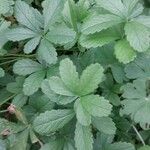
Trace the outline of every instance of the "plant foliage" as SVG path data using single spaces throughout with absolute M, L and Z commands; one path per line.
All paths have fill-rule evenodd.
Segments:
M 0 0 L 0 150 L 150 150 L 150 0 Z

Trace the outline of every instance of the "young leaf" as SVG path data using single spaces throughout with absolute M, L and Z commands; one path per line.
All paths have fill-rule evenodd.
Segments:
M 79 95 L 84 95 L 88 94 L 92 92 L 97 88 L 99 83 L 102 81 L 102 77 L 104 76 L 103 72 L 104 70 L 100 64 L 96 63 L 97 64 L 92 64 L 85 69 L 82 74 L 80 78 Z
M 137 22 L 133 21 L 129 22 L 125 25 L 125 33 L 127 37 L 127 39 L 132 47 L 137 51 L 139 52 L 143 52 L 147 50 L 148 50 L 148 49 L 150 46 L 150 37 L 149 39 L 150 33 L 147 28 L 143 25 Z
M 125 64 L 130 62 L 134 60 L 136 56 L 136 53 L 134 49 L 129 45 L 128 41 L 124 40 L 122 40 L 118 41 L 115 45 L 115 53 L 116 57 L 119 61 L 120 62 L 124 63 Z
M 82 27 L 82 30 L 81 30 L 83 34 L 92 34 L 96 32 L 99 32 L 103 30 L 118 24 L 124 21 L 119 17 L 115 15 L 108 14 L 104 14 L 100 15 L 96 14 L 94 15 L 92 15 L 86 19 Z
M 43 69 L 42 65 L 38 63 L 37 62 L 30 59 L 23 59 L 18 61 L 14 64 L 13 69 L 14 73 L 18 74 L 19 75 L 24 75 L 22 76 L 28 75 L 35 72 L 39 71 Z
M 90 126 L 83 126 L 79 123 L 77 121 L 75 132 L 75 145 L 77 149 L 78 150 L 93 150 L 93 144 L 92 146 L 93 142 L 93 139 L 91 130 Z
M 39 71 L 32 74 L 28 77 L 26 78 L 24 83 L 23 86 L 23 91 L 25 95 L 29 96 L 33 94 L 37 91 L 39 90 L 37 89 L 39 89 L 41 85 L 43 80 L 44 80 L 45 75 L 45 71 L 41 70 L 43 71 Z
M 44 39 L 41 41 L 41 42 L 37 52 L 38 56 L 39 59 L 44 61 L 49 64 L 55 64 L 57 61 L 57 55 L 56 50 L 50 42 Z
M 43 134 L 49 134 L 49 133 L 57 131 L 59 129 L 60 129 L 71 120 L 74 116 L 74 112 L 71 110 L 63 109 L 65 110 L 57 110 L 45 111 L 47 112 L 40 114 L 34 121 L 34 125 L 33 123 L 34 128 L 38 133 Z

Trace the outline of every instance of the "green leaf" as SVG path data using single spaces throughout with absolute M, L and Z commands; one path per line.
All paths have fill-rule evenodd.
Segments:
M 63 60 L 60 62 L 60 65 L 59 69 L 61 78 L 64 83 L 68 88 L 68 89 L 74 93 L 76 93 L 77 89 L 78 91 L 79 81 L 79 76 L 76 70 L 76 68 L 73 63 L 70 59 L 67 58 Z
M 103 30 L 118 24 L 124 21 L 119 17 L 115 15 L 107 14 L 103 14 L 97 15 L 99 14 L 95 14 L 90 16 L 85 20 L 85 21 L 82 27 L 82 30 L 81 30 L 83 34 L 91 34 L 97 32 L 99 32 Z
M 34 94 L 36 95 L 32 95 L 29 100 L 29 105 L 33 107 L 37 112 L 42 113 L 46 111 L 49 111 L 53 109 L 55 105 L 54 102 L 51 101 L 46 95 L 40 94 Z
M 3 68 L 0 68 L 0 77 L 4 77 L 5 76 L 5 72 L 4 72 Z
M 55 139 L 57 140 L 52 140 L 48 143 L 42 146 L 40 150 L 63 150 L 61 149 L 65 150 L 63 148 L 64 143 L 64 139 Z
M 71 42 L 75 40 L 76 36 L 76 32 L 66 26 L 67 25 L 62 24 L 60 25 L 58 25 L 56 26 L 48 32 L 46 36 L 47 40 L 48 40 L 53 43 L 55 44 L 64 45 Z
M 47 112 L 40 114 L 34 121 L 34 125 L 33 123 L 34 128 L 38 133 L 43 134 L 48 134 L 52 132 L 54 132 L 60 129 L 71 120 L 74 116 L 74 112 L 71 110 L 63 109 L 65 110 L 57 110 L 45 111 Z
M 150 64 L 150 57 L 146 55 L 140 55 L 135 59 L 136 60 L 132 62 L 127 65 L 126 64 L 125 71 L 127 78 L 131 79 L 142 78 L 149 78 L 150 74 L 150 66 L 147 64 Z
M 18 61 L 14 64 L 13 69 L 14 73 L 18 74 L 19 75 L 24 75 L 22 76 L 28 75 L 35 72 L 39 71 L 43 69 L 42 65 L 38 63 L 37 62 L 30 59 L 23 59 Z
M 22 150 L 26 150 L 27 148 L 28 142 L 27 144 L 29 134 L 29 130 L 27 129 L 21 132 L 16 135 L 16 140 L 15 144 L 11 147 L 11 150 L 16 150 L 17 149 Z
M 118 41 L 115 45 L 115 53 L 116 57 L 119 61 L 120 62 L 124 63 L 125 64 L 126 64 L 132 61 L 136 58 L 136 53 L 134 49 L 129 45 L 128 41 L 125 40 L 122 40 Z
M 0 133 L 1 133 L 6 130 L 10 131 L 10 133 L 13 133 L 11 134 L 16 133 L 22 131 L 25 127 L 22 125 L 21 125 L 14 123 L 2 118 L 0 118 Z
M 135 150 L 134 146 L 132 144 L 124 142 L 117 142 L 119 143 L 115 143 L 110 145 L 106 147 L 106 150 Z
M 92 92 L 96 89 L 98 88 L 98 84 L 102 81 L 102 77 L 104 76 L 103 72 L 104 70 L 102 66 L 100 64 L 96 63 L 97 64 L 92 64 L 85 69 L 82 73 L 81 77 L 80 78 L 79 94 L 80 95 L 84 95 L 88 94 Z
M 124 6 L 121 0 L 106 0 L 108 1 L 102 0 L 96 0 L 97 4 L 101 7 L 105 9 L 114 14 L 123 18 L 126 16 L 126 11 Z
M 100 132 L 106 133 L 104 134 L 109 134 L 109 135 L 117 133 L 116 132 L 116 128 L 115 124 L 111 118 L 107 117 L 103 117 L 99 118 L 95 117 L 92 119 L 92 123 L 96 129 L 97 128 Z
M 64 1 L 62 0 L 44 0 L 42 4 L 43 8 L 44 22 L 44 27 L 45 33 L 49 28 L 49 27 L 55 23 L 59 18 L 61 14 L 61 12 L 63 9 Z
M 80 100 L 82 104 L 82 105 L 88 113 L 92 115 L 93 116 L 97 117 L 101 117 L 110 115 L 112 107 L 110 103 L 109 105 L 109 102 L 102 97 L 101 97 L 97 95 L 90 95 L 82 97 L 81 96 Z
M 77 121 L 75 132 L 75 145 L 77 149 L 78 150 L 93 150 L 93 144 L 92 146 L 93 142 L 93 139 L 91 130 L 90 126 L 83 126 L 79 123 Z
M 150 146 L 146 145 L 147 146 L 144 146 L 138 149 L 139 150 L 149 150 L 150 148 Z
M 49 79 L 48 81 L 47 79 L 43 81 L 41 86 L 42 90 L 43 93 L 48 96 L 50 100 L 57 103 L 58 104 L 65 105 L 74 101 L 77 97 L 75 96 L 76 97 L 72 96 L 65 96 L 57 94 L 53 91 L 52 91 L 49 83 Z
M 138 22 L 138 23 L 142 24 L 148 28 L 150 28 L 150 17 L 149 16 L 141 15 L 140 16 L 134 19 L 134 21 Z
M 37 52 L 38 56 L 39 59 L 44 61 L 49 64 L 55 64 L 57 61 L 57 55 L 56 50 L 50 42 L 46 40 L 42 40 L 40 44 Z
M 7 13 L 10 9 L 10 5 L 11 7 L 9 0 L 0 0 L 0 5 L 1 3 L 0 8 L 0 14 L 4 14 Z
M 17 107 L 21 108 L 21 107 L 25 105 L 28 99 L 28 97 L 21 93 L 22 94 L 19 94 L 13 98 L 12 103 L 14 105 Z
M 51 77 L 49 81 L 50 86 L 53 91 L 58 94 L 66 96 L 75 96 L 75 94 L 70 91 L 59 77 Z
M 30 40 L 25 44 L 24 48 L 24 52 L 27 54 L 31 53 L 32 51 L 33 53 L 33 49 L 34 51 L 40 42 L 41 38 L 39 35 L 38 37 L 36 37 Z
M 39 71 L 37 72 L 36 72 L 32 74 L 28 77 L 26 78 L 24 83 L 23 86 L 23 91 L 25 95 L 29 96 L 33 94 L 37 91 L 38 91 L 38 90 L 41 86 L 42 82 L 44 79 L 45 75 L 45 71 Z
M 133 83 L 129 83 L 123 86 L 122 89 L 124 92 L 122 96 L 126 99 L 122 101 L 123 109 L 122 107 L 121 112 L 120 110 L 121 114 L 129 115 L 133 121 L 134 120 L 137 123 L 150 124 L 150 115 L 149 117 L 150 109 L 150 97 L 147 97 L 146 92 L 146 85 L 145 80 L 134 80 Z
M 6 37 L 10 40 L 16 42 L 14 41 L 19 41 L 28 39 L 33 38 L 37 36 L 38 36 L 38 34 L 27 28 L 22 27 L 18 27 L 13 29 L 8 30 L 8 32 L 6 32 Z
M 129 0 L 123 0 L 123 3 L 125 7 L 127 13 L 127 17 L 130 18 L 134 18 L 138 16 L 143 12 L 143 8 L 142 4 L 139 3 L 139 0 L 131 0 L 133 1 Z
M 108 44 L 120 38 L 116 31 L 113 29 L 106 29 L 108 30 L 100 31 L 102 32 L 86 35 L 82 34 L 80 38 L 80 44 L 84 47 L 90 49 L 88 48 L 93 48 L 100 47 L 106 44 Z
M 19 0 L 17 0 L 15 6 L 15 16 L 18 22 L 23 25 L 32 30 L 32 31 L 39 32 L 40 32 L 40 26 L 36 18 L 38 18 L 35 15 L 34 10 L 35 12 L 34 8 L 28 7 L 30 6 L 23 1 Z
M 137 22 L 133 21 L 129 22 L 125 25 L 125 33 L 127 37 L 127 39 L 132 47 L 137 51 L 139 52 L 143 52 L 147 50 L 148 50 L 148 49 L 150 46 L 150 37 L 149 39 L 150 33 L 147 28 L 143 25 Z
M 76 114 L 77 119 L 79 123 L 85 126 L 87 126 L 91 124 L 91 115 L 89 113 L 84 107 L 79 98 L 75 103 L 74 106 Z

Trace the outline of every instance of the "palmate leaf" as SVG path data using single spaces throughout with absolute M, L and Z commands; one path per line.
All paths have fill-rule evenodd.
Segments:
M 76 126 L 75 135 L 75 145 L 77 149 L 78 150 L 92 150 L 93 148 L 92 143 L 93 145 L 93 139 L 91 130 L 90 126 L 83 126 L 79 123 L 77 122 Z
M 115 15 L 107 14 L 103 14 L 97 15 L 99 14 L 95 14 L 90 16 L 85 20 L 85 21 L 83 25 L 81 30 L 83 34 L 92 34 L 96 32 L 99 32 L 103 30 L 118 24 L 124 21 L 119 17 Z
M 147 50 L 148 50 L 148 49 L 150 46 L 150 33 L 147 28 L 143 25 L 137 22 L 133 21 L 129 22 L 125 25 L 125 33 L 127 37 L 127 39 L 132 47 L 137 51 L 139 52 L 143 52 Z
M 135 121 L 137 123 L 150 124 L 150 119 L 149 115 L 150 111 L 150 97 L 147 97 L 146 92 L 146 85 L 145 80 L 140 80 L 140 79 L 138 80 L 134 80 L 133 84 L 131 83 L 129 83 L 123 86 L 122 89 L 124 92 L 123 96 L 125 99 L 126 100 L 122 101 L 122 105 L 124 106 L 121 110 L 121 114 L 123 114 L 130 115 L 131 119 Z
M 61 128 L 70 121 L 72 121 L 70 120 L 74 117 L 74 113 L 73 111 L 68 109 L 63 109 L 65 110 L 57 110 L 45 111 L 47 112 L 40 114 L 34 121 L 34 125 L 33 123 L 34 128 L 36 131 L 37 132 L 41 134 L 48 134 L 52 132 L 54 132 Z
M 136 58 L 136 53 L 134 49 L 129 45 L 128 41 L 124 40 L 122 40 L 118 41 L 115 45 L 115 54 L 117 59 L 121 62 L 125 64 L 126 64 L 132 61 Z
M 96 64 L 92 64 L 84 70 L 79 81 L 78 74 L 76 71 L 76 69 L 72 62 L 67 58 L 60 62 L 60 68 L 59 66 L 60 74 L 61 78 L 57 77 L 51 77 L 50 80 L 50 86 L 53 91 L 58 94 L 68 96 L 81 96 L 92 93 L 98 86 L 98 85 L 102 80 L 103 74 L 104 76 L 103 71 L 104 71 L 101 65 L 97 63 Z
M 23 59 L 18 61 L 14 64 L 13 69 L 14 73 L 18 74 L 19 75 L 24 75 L 22 76 L 28 75 L 41 70 L 43 69 L 42 65 L 37 62 L 30 59 Z

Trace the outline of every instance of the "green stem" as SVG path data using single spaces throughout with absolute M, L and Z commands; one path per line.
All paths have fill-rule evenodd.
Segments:
M 146 145 L 142 137 L 134 125 L 132 125 L 133 128 L 140 140 L 144 147 Z
M 15 59 L 13 60 L 8 61 L 1 63 L 0 62 L 0 66 L 3 65 L 11 63 L 18 60 L 19 59 Z

